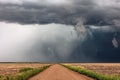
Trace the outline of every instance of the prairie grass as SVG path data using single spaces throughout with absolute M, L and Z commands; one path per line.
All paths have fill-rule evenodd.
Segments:
M 93 78 L 97 80 L 120 80 L 120 77 L 112 75 L 103 75 L 102 73 L 94 72 L 90 70 L 84 68 L 78 67 L 77 67 L 70 65 L 62 64 L 63 66 L 74 71 L 87 76 Z
M 18 71 L 21 72 L 25 72 L 29 70 L 33 70 L 33 68 L 25 67 L 26 68 L 22 68 Z
M 0 80 L 27 80 L 31 77 L 41 72 L 50 66 L 50 65 L 46 66 L 43 66 L 39 68 L 24 68 L 20 69 L 20 73 L 18 73 L 14 75 L 12 75 L 0 76 Z

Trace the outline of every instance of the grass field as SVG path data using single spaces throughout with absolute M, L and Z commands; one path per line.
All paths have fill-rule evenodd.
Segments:
M 70 64 L 72 65 L 80 67 L 85 68 L 94 72 L 97 72 L 107 75 L 105 74 L 109 75 L 113 75 L 120 76 L 120 63 L 81 63 L 83 64 L 77 63 L 72 63 L 74 64 Z
M 19 73 L 20 69 L 23 68 L 37 68 L 43 66 L 50 65 L 48 64 L 34 63 L 0 63 L 0 75 L 6 75 Z
M 65 66 L 65 67 L 77 72 L 81 74 L 83 74 L 90 77 L 94 78 L 98 80 L 120 80 L 120 63 L 69 63 L 62 65 Z
M 1 64 L 0 65 L 1 65 L 0 68 L 1 75 L 0 76 L 0 80 L 27 80 L 31 77 L 35 75 L 44 70 L 50 66 L 49 64 L 45 64 L 33 63 L 3 63 Z
M 85 75 L 89 77 L 91 77 L 97 80 L 120 80 L 120 63 L 64 63 L 69 65 L 66 66 L 65 64 L 64 66 L 72 70 Z M 49 67 L 50 64 L 34 63 L 0 63 L 0 80 L 27 80 L 31 77 L 37 74 L 45 69 Z M 52 65 L 54 65 L 53 63 Z

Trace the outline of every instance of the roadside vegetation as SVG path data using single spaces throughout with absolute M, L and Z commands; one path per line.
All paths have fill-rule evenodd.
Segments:
M 50 65 L 46 66 L 43 66 L 39 68 L 23 68 L 19 70 L 19 73 L 12 75 L 0 76 L 0 80 L 27 80 L 31 77 L 41 72 L 50 66 Z
M 120 77 L 112 75 L 103 75 L 102 73 L 94 72 L 90 70 L 83 68 L 70 65 L 64 64 L 62 64 L 63 66 L 74 71 L 87 76 L 90 77 L 91 77 L 97 80 L 120 80 Z
M 25 67 L 26 68 L 22 68 L 18 71 L 21 72 L 25 72 L 29 70 L 33 70 L 33 68 Z

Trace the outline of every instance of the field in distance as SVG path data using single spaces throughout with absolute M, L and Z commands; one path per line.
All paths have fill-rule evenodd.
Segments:
M 68 64 L 79 67 L 86 68 L 86 69 L 91 70 L 95 72 L 98 72 L 103 74 L 112 75 L 120 76 L 120 63 L 68 63 Z
M 43 66 L 49 65 L 50 64 L 37 63 L 0 63 L 0 75 L 6 75 L 19 73 L 19 70 L 22 68 L 37 68 Z
M 89 70 L 91 70 L 95 72 L 98 72 L 104 74 L 113 75 L 120 76 L 120 63 L 62 63 L 65 64 L 70 64 L 71 65 L 80 67 L 85 68 Z M 22 68 L 37 68 L 43 66 L 49 65 L 49 63 L 45 64 L 41 63 L 0 63 L 0 75 L 6 75 L 19 73 L 19 70 Z

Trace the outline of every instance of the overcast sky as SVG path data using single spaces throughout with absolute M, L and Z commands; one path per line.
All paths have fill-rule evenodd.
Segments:
M 120 42 L 120 1 L 118 0 L 0 0 L 0 62 L 9 61 L 29 61 L 46 62 L 50 61 L 57 62 L 66 62 L 70 61 L 79 62 L 90 62 L 88 61 L 94 62 L 101 61 L 101 62 L 105 61 L 112 62 L 118 62 L 120 57 L 118 57 L 120 52 L 120 46 L 119 48 Z
M 82 17 L 83 18 L 86 20 L 86 24 L 100 25 L 107 24 L 114 24 L 114 20 L 118 20 L 119 22 L 120 16 L 120 4 L 119 0 L 83 0 L 47 0 L 11 0 L 0 0 L 0 20 L 3 21 L 16 22 L 24 24 L 36 23 L 39 24 L 53 23 L 70 24 L 74 25 L 77 23 L 77 19 Z

